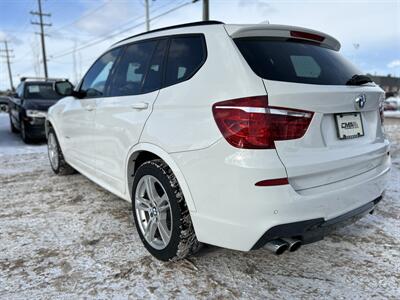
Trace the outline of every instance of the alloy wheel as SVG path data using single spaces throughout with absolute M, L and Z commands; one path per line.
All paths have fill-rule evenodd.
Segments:
M 56 138 L 55 138 L 54 134 L 50 133 L 48 139 L 48 149 L 49 159 L 53 169 L 57 169 L 59 164 L 58 146 Z
M 154 248 L 158 250 L 164 249 L 170 243 L 172 232 L 172 212 L 169 198 L 161 182 L 155 177 L 151 175 L 145 175 L 139 180 L 135 194 L 135 211 L 141 232 L 148 243 Z

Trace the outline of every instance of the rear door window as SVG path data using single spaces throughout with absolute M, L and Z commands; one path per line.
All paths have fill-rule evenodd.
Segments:
M 292 40 L 264 38 L 243 38 L 234 40 L 237 46 L 249 65 L 256 74 L 264 79 L 289 82 L 324 85 L 345 85 L 348 80 L 355 74 L 360 74 L 362 73 L 337 52 L 314 43 Z
M 117 96 L 136 95 L 141 93 L 143 81 L 146 75 L 151 58 L 158 42 L 154 40 L 152 41 L 141 42 L 128 45 L 114 73 L 110 88 L 110 96 Z
M 163 70 L 163 63 L 165 55 L 168 40 L 164 39 L 159 41 L 156 49 L 150 62 L 146 76 L 143 85 L 141 93 L 148 93 L 160 89 L 162 84 Z
M 171 38 L 167 61 L 165 84 L 167 86 L 175 84 L 186 80 L 192 77 L 203 64 L 206 58 L 206 51 L 204 39 L 203 35 L 195 35 L 193 36 L 189 36 L 175 37 Z

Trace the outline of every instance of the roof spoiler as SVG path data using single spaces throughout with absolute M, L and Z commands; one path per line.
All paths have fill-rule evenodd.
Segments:
M 331 36 L 321 32 L 305 28 L 292 26 L 280 25 L 260 24 L 255 25 L 224 25 L 226 29 L 228 34 L 233 38 L 250 37 L 258 37 L 262 36 L 271 37 L 279 37 L 299 39 L 313 42 L 317 42 L 325 47 L 336 51 L 340 50 L 341 46 L 338 40 Z

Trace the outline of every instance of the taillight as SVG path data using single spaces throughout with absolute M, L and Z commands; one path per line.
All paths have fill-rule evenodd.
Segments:
M 384 106 L 385 94 L 382 94 L 379 100 L 379 109 L 381 125 L 383 126 L 384 124 Z
M 219 102 L 213 105 L 213 114 L 218 127 L 228 143 L 237 148 L 250 149 L 275 149 L 275 141 L 295 139 L 301 138 L 305 133 L 311 121 L 313 114 L 312 112 L 276 107 L 268 106 L 268 100 L 267 96 L 256 96 L 236 99 Z

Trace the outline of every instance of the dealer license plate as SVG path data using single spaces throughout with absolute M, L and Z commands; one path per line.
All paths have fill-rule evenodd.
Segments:
M 339 139 L 351 139 L 360 137 L 364 136 L 364 132 L 361 115 L 358 111 L 353 113 L 345 113 L 335 114 L 336 125 L 337 127 L 337 131 Z

